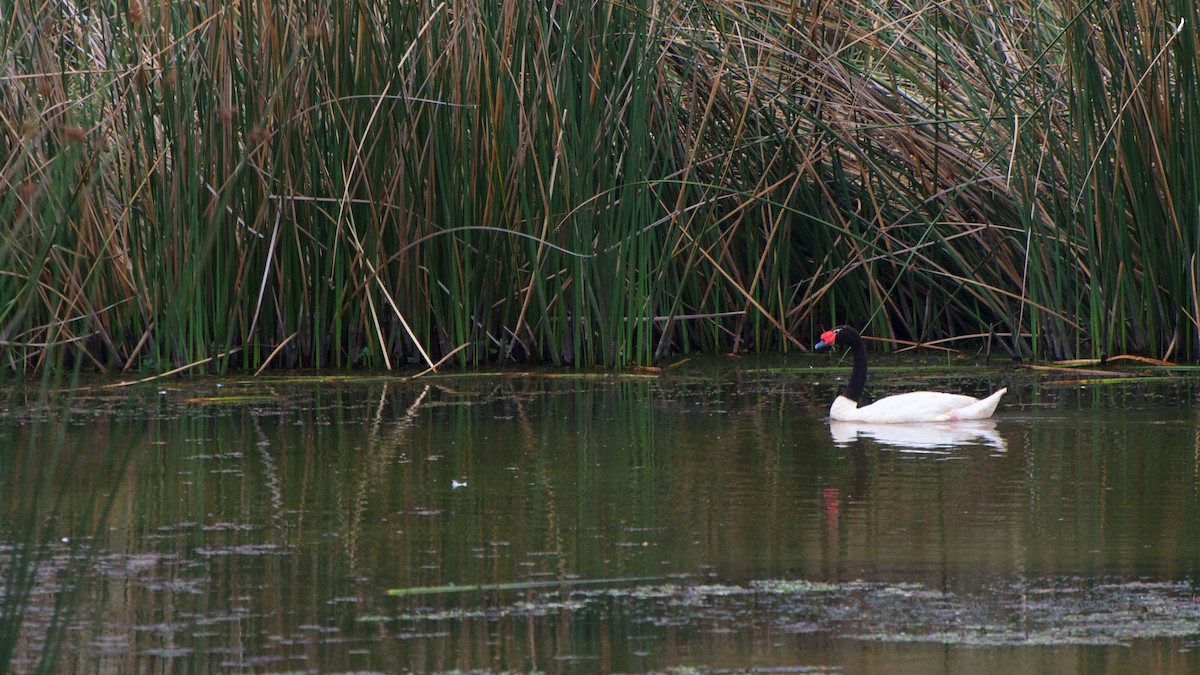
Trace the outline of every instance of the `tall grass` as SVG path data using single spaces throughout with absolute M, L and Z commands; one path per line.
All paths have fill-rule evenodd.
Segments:
M 1196 9 L 1182 2 L 1127 0 L 1114 4 L 968 3 L 614 2 L 414 2 L 401 5 L 7 2 L 0 46 L 0 361 L 16 373 L 86 364 L 100 370 L 162 370 L 192 364 L 226 368 L 431 365 L 450 354 L 463 364 L 528 360 L 577 365 L 647 363 L 676 352 L 786 349 L 835 321 L 867 325 L 878 335 L 916 341 L 993 335 L 1013 354 L 1196 353 L 1200 333 L 1196 249 Z

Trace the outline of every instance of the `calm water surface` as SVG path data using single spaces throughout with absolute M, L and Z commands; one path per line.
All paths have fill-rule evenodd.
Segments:
M 422 381 L 196 380 L 41 399 L 36 392 L 10 391 L 0 419 L 0 582 L 4 584 L 2 641 L 14 672 L 30 672 L 56 652 L 58 672 L 618 671 L 759 669 L 789 672 L 1200 672 L 1200 382 L 1186 379 L 1114 384 L 971 382 L 953 385 L 976 394 L 1005 383 L 1011 389 L 994 423 L 912 429 L 832 427 L 824 415 L 838 385 L 832 376 L 742 368 L 713 377 L 534 375 L 457 376 Z M 875 393 L 906 384 L 876 376 Z

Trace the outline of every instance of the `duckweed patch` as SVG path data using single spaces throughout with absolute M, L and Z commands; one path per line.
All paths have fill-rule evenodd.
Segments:
M 413 609 L 389 616 L 370 613 L 359 621 L 393 623 L 460 621 L 481 618 L 496 620 L 563 613 L 600 614 L 625 611 L 647 626 L 681 628 L 714 634 L 768 629 L 792 633 L 824 633 L 836 638 L 883 642 L 991 646 L 1079 645 L 1122 646 L 1138 639 L 1200 637 L 1200 599 L 1189 584 L 1130 581 L 1092 583 L 1076 578 L 1007 581 L 964 593 L 938 589 L 911 582 L 890 583 L 857 581 L 842 583 L 785 579 L 761 580 L 745 584 L 669 584 L 528 594 L 507 603 L 496 604 L 494 595 L 478 599 L 479 606 Z

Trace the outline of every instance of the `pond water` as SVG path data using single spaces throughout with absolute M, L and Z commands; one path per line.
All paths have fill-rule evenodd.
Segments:
M 1011 388 L 994 422 L 913 429 L 831 427 L 825 414 L 839 382 L 833 373 L 794 366 L 757 368 L 752 360 L 706 375 L 471 374 L 412 381 L 385 378 L 161 381 L 137 387 L 48 394 L 13 387 L 0 413 L 0 666 L 27 673 L 52 658 L 56 672 L 662 671 L 903 672 L 1200 672 L 1200 381 L 1182 378 L 1095 384 L 1011 379 L 1005 372 L 953 385 L 977 395 L 1004 383 Z M 876 374 L 871 389 L 905 388 L 904 375 Z

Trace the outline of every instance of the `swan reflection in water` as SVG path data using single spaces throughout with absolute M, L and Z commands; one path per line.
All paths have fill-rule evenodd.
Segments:
M 1006 452 L 1006 444 L 1003 438 L 997 433 L 995 419 L 909 424 L 876 424 L 860 422 L 830 420 L 830 434 L 835 444 L 843 448 L 859 439 L 871 439 L 883 445 L 895 447 L 904 452 L 935 454 L 948 454 L 947 449 L 963 446 L 987 446 L 999 452 Z

